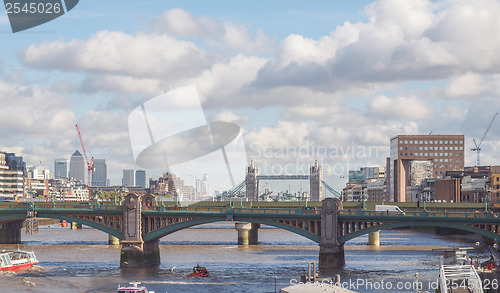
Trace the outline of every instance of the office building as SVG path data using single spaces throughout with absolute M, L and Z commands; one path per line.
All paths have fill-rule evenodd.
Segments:
M 80 152 L 77 149 L 72 155 L 70 161 L 70 178 L 72 178 L 77 181 L 79 181 L 83 183 L 86 182 L 85 179 L 86 164 L 84 159 Z
M 69 160 L 65 159 L 55 159 L 54 162 L 54 178 L 57 179 L 67 179 L 69 176 Z
M 0 201 L 14 201 L 18 196 L 22 196 L 24 191 L 24 182 L 23 177 L 24 173 L 22 170 L 10 169 L 7 163 L 6 157 L 6 153 L 0 151 Z
M 123 186 L 135 186 L 135 170 L 123 170 L 122 185 Z
M 140 186 L 145 189 L 146 187 L 146 171 L 144 170 L 136 170 L 135 173 L 135 182 L 134 186 Z
M 92 181 L 91 186 L 106 186 L 107 184 L 107 169 L 106 160 L 104 159 L 94 159 L 93 165 L 92 176 Z
M 397 202 L 404 202 L 407 200 L 407 186 L 420 185 L 425 178 L 442 178 L 447 171 L 459 171 L 464 169 L 464 135 L 398 135 L 390 140 L 390 145 L 389 184 L 389 190 L 390 198 Z M 408 197 L 411 198 L 411 193 Z

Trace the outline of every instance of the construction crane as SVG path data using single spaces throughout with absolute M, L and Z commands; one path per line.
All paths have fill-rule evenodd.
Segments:
M 484 139 L 492 125 L 495 119 L 498 114 L 498 111 L 493 117 L 484 134 L 479 143 L 478 145 L 475 140 L 474 138 L 473 141 L 475 145 L 475 147 L 470 150 L 475 151 L 476 151 L 477 155 L 477 165 L 475 166 L 480 166 L 480 153 L 481 149 L 480 147 Z
M 87 165 L 88 173 L 88 184 L 89 194 L 90 196 L 91 182 L 91 171 L 93 171 L 93 166 L 94 158 L 93 156 L 89 162 L 86 152 L 81 134 L 79 129 L 78 124 L 75 124 L 78 134 L 81 144 L 83 151 L 84 157 Z

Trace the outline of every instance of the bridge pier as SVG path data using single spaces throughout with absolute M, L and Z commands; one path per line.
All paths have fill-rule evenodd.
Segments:
M 338 239 L 340 235 L 340 230 L 338 218 L 338 210 L 342 210 L 342 203 L 339 199 L 329 198 L 323 200 L 321 211 L 321 232 L 319 258 L 319 269 L 335 269 L 342 268 L 345 263 L 344 245 L 338 242 Z
M 239 223 L 235 223 L 235 227 L 238 232 L 238 245 L 257 245 L 258 243 L 258 229 L 260 228 L 260 224 L 250 223 L 246 223 L 243 222 Z
M 23 225 L 24 220 L 17 220 L 19 221 L 14 221 L 1 224 L 0 225 L 0 244 L 20 244 L 21 242 L 21 232 Z
M 131 193 L 126 196 L 123 207 L 123 221 L 122 230 L 124 238 L 121 242 L 122 246 L 121 252 L 120 263 L 120 268 L 132 268 L 154 266 L 158 266 L 160 262 L 159 239 L 146 242 L 143 241 L 142 236 L 142 229 L 141 210 L 142 206 L 140 197 L 132 193 Z
M 160 262 L 159 240 L 154 240 L 149 242 L 137 243 L 132 242 L 122 241 L 122 245 L 120 261 L 120 268 L 136 268 L 143 267 L 158 266 Z
M 368 245 L 380 246 L 380 231 L 375 231 L 377 232 L 373 232 L 369 233 L 368 238 Z

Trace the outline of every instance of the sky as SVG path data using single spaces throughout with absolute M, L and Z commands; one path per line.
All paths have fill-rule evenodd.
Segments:
M 494 115 L 500 109 L 500 36 L 500 1 L 475 1 L 456 0 L 432 1 L 423 0 L 335 1 L 180 1 L 120 1 L 120 6 L 113 2 L 84 0 L 68 13 L 50 22 L 22 32 L 12 33 L 5 10 L 0 8 L 0 150 L 13 152 L 23 156 L 28 165 L 43 165 L 52 170 L 55 158 L 68 158 L 76 149 L 81 150 L 75 124 L 79 125 L 89 156 L 107 160 L 109 178 L 113 185 L 121 184 L 122 169 L 141 169 L 132 148 L 135 138 L 130 136 L 129 117 L 134 110 L 166 92 L 192 85 L 196 88 L 206 121 L 232 122 L 240 127 L 239 148 L 230 155 L 238 157 L 233 181 L 241 181 L 245 171 L 240 162 L 254 160 L 262 174 L 308 174 L 310 165 L 317 159 L 323 166 L 325 181 L 339 191 L 346 184 L 348 171 L 364 166 L 385 166 L 390 138 L 400 134 L 464 134 L 466 147 L 466 167 L 477 163 L 472 140 L 480 141 Z M 481 165 L 500 165 L 500 119 L 496 119 L 482 143 Z M 189 184 L 202 176 L 211 165 L 225 165 L 208 156 L 178 169 Z M 210 178 L 211 190 L 228 188 L 227 172 L 215 173 Z M 147 177 L 158 177 L 165 169 L 147 169 Z M 187 115 L 186 122 L 196 119 Z

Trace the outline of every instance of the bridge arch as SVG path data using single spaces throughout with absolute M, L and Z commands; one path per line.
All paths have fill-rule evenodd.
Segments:
M 408 227 L 420 227 L 427 226 L 438 227 L 451 228 L 464 231 L 470 232 L 484 236 L 493 239 L 500 241 L 500 235 L 495 233 L 467 225 L 450 223 L 446 222 L 435 222 L 417 223 L 399 222 L 394 223 L 386 224 L 366 228 L 344 235 L 339 238 L 339 243 L 343 244 L 344 243 L 350 240 L 363 235 L 381 230 L 385 230 L 397 228 Z
M 204 224 L 219 222 L 225 222 L 227 218 L 206 218 L 204 219 L 197 219 L 186 221 L 168 226 L 151 232 L 143 236 L 143 240 L 146 241 L 156 240 L 173 233 L 187 228 Z M 271 226 L 285 230 L 297 234 L 315 242 L 319 244 L 320 237 L 316 235 L 301 229 L 281 223 L 268 220 L 258 219 L 246 219 L 242 218 L 237 220 L 236 222 L 244 222 L 260 224 Z

